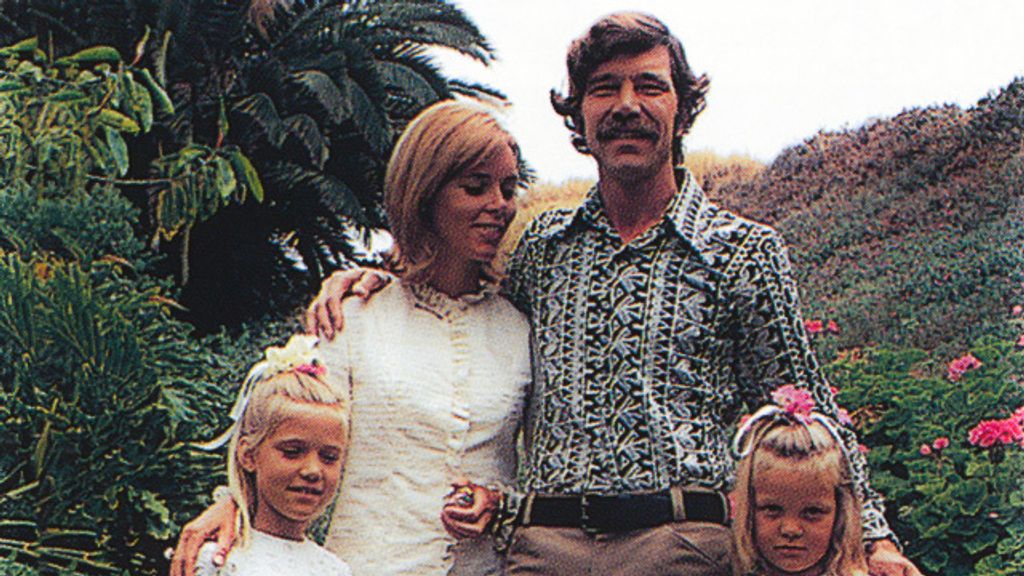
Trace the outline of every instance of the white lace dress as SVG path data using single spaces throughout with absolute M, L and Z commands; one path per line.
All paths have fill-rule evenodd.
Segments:
M 457 542 L 445 533 L 439 517 L 451 483 L 463 476 L 483 485 L 512 483 L 516 466 L 516 435 L 530 379 L 529 330 L 525 317 L 491 289 L 454 300 L 424 285 L 395 282 L 368 301 L 352 298 L 345 303 L 345 331 L 332 342 L 320 342 L 330 381 L 349 387 L 352 397 L 351 439 L 340 493 L 325 546 L 348 562 L 356 576 L 397 575 L 499 575 L 502 563 L 489 538 Z
M 250 546 L 243 549 L 235 548 L 229 553 L 223 566 L 219 568 L 212 563 L 218 545 L 214 542 L 208 542 L 200 549 L 196 566 L 195 576 L 351 576 L 351 572 L 347 564 L 331 553 L 309 540 L 297 541 L 284 539 L 259 531 L 253 530 Z

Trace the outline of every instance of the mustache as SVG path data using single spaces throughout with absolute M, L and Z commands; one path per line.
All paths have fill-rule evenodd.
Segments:
M 637 138 L 655 140 L 658 138 L 658 132 L 644 123 L 636 121 L 624 122 L 609 121 L 599 126 L 596 136 L 599 140 L 605 140 L 619 138 Z

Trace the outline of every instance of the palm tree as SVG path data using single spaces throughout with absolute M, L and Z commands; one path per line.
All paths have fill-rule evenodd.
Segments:
M 97 43 L 113 44 L 124 54 L 130 54 L 141 37 L 139 56 L 169 93 L 175 111 L 158 117 L 155 130 L 131 143 L 132 165 L 148 171 L 129 175 L 159 180 L 146 188 L 125 190 L 149 211 L 153 242 L 170 255 L 166 267 L 178 270 L 190 319 L 199 326 L 235 325 L 242 320 L 301 304 L 309 290 L 344 260 L 358 257 L 352 232 L 384 226 L 381 201 L 383 173 L 393 140 L 412 116 L 431 102 L 460 93 L 501 99 L 501 95 L 483 87 L 446 78 L 427 53 L 430 47 L 445 47 L 487 64 L 494 57 L 491 47 L 465 14 L 446 0 L 253 0 L 250 4 L 223 0 L 13 0 L 0 18 L 0 40 L 37 33 L 42 43 L 69 51 Z M 253 178 L 243 181 L 246 162 L 251 162 Z

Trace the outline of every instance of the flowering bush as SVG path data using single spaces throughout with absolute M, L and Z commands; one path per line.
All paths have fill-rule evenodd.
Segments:
M 1012 417 L 1007 419 L 982 421 L 969 432 L 969 440 L 970 444 L 984 448 L 1000 445 L 1019 444 L 1024 447 L 1024 436 L 1019 419 Z
M 969 353 L 952 361 L 947 365 L 947 378 L 952 381 L 956 382 L 961 378 L 963 374 L 970 370 L 976 369 L 981 366 L 981 362 L 975 357 Z
M 905 546 L 906 553 L 927 574 L 958 575 L 1018 575 L 1024 573 L 1024 485 L 1019 472 L 1024 469 L 1024 450 L 1017 440 L 1024 408 L 1008 412 L 1024 403 L 1024 354 L 1014 347 L 1013 342 L 989 337 L 978 341 L 956 366 L 964 368 L 955 380 L 948 377 L 946 361 L 922 351 L 882 349 L 844 355 L 826 367 L 832 380 L 839 388 L 838 401 L 849 409 L 861 439 L 868 447 L 873 487 L 885 496 L 889 521 Z

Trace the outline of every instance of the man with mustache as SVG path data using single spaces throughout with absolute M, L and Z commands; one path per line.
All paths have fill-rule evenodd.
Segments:
M 576 147 L 596 159 L 600 180 L 579 209 L 548 212 L 531 224 L 509 264 L 506 294 L 531 320 L 534 382 L 524 428 L 524 460 L 520 462 L 517 487 L 500 491 L 468 483 L 458 487 L 442 518 L 452 535 L 473 537 L 490 528 L 508 546 L 509 575 L 732 574 L 727 498 L 734 465 L 728 446 L 730 431 L 744 405 L 756 409 L 779 386 L 792 383 L 812 391 L 820 411 L 836 415 L 837 409 L 808 343 L 782 240 L 773 229 L 724 211 L 707 201 L 691 174 L 682 167 L 682 139 L 703 107 L 708 80 L 691 72 L 680 43 L 660 20 L 644 14 L 616 13 L 601 19 L 570 46 L 567 62 L 570 82 L 568 95 L 551 94 L 555 110 L 565 117 Z M 873 574 L 920 574 L 896 549 L 879 497 L 866 483 L 865 462 L 851 430 L 844 431 L 864 507 L 864 534 Z M 338 296 L 348 292 L 352 277 L 329 280 L 307 315 L 307 325 L 330 333 L 339 325 Z M 365 293 L 379 280 L 373 276 L 355 291 Z
M 445 520 L 453 534 L 469 535 L 489 521 L 488 504 L 500 501 L 495 531 L 511 533 L 508 574 L 731 574 L 731 546 L 724 495 L 733 474 L 727 434 L 743 405 L 760 407 L 781 384 L 797 384 L 812 391 L 823 412 L 837 413 L 832 395 L 808 344 L 782 240 L 774 230 L 723 211 L 708 202 L 688 170 L 674 168 L 682 162 L 682 139 L 702 109 L 708 80 L 691 72 L 680 43 L 660 20 L 644 14 L 618 13 L 602 18 L 570 46 L 568 57 L 569 89 L 565 97 L 552 93 L 553 108 L 567 119 L 576 147 L 596 159 L 600 180 L 579 209 L 544 213 L 525 233 L 508 268 L 507 294 L 532 320 L 535 383 L 525 429 L 525 460 L 520 463 L 519 487 L 501 498 L 477 488 L 474 508 L 449 507 Z M 897 550 L 884 518 L 881 498 L 867 485 L 864 461 L 852 432 L 846 432 L 864 505 L 864 534 L 875 574 L 919 574 Z

